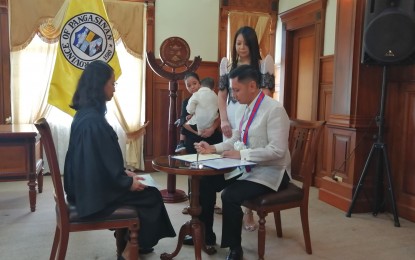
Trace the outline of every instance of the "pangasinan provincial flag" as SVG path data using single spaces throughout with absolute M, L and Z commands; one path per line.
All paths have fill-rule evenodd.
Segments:
M 121 74 L 121 70 L 116 52 L 114 39 L 105 8 L 102 0 L 70 0 L 63 20 L 58 49 L 51 82 L 48 99 L 48 103 L 73 116 L 76 112 L 69 107 L 80 76 L 87 65 L 94 60 L 102 60 L 108 63 L 114 70 L 116 80 Z

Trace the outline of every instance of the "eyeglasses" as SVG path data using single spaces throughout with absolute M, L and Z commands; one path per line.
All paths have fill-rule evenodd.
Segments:
M 119 86 L 118 85 L 118 82 L 114 82 L 112 85 L 115 87 Z

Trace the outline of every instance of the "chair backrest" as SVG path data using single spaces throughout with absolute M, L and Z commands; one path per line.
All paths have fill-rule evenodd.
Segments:
M 52 137 L 51 131 L 48 123 L 45 118 L 39 118 L 34 124 L 38 130 L 41 136 L 41 141 L 43 145 L 46 155 L 47 159 L 54 188 L 54 197 L 57 207 L 59 219 L 56 221 L 64 221 L 69 222 L 68 215 L 68 210 L 65 198 L 62 182 L 56 151 Z
M 303 188 L 306 195 L 307 193 L 312 181 L 312 175 L 319 141 L 325 121 L 311 121 L 296 119 L 291 119 L 290 122 L 289 148 L 291 153 L 291 173 L 294 178 L 299 178 L 299 180 L 303 182 Z

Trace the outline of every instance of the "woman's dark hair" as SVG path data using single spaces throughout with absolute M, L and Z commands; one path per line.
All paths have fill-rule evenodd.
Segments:
M 189 72 L 187 73 L 186 73 L 184 77 L 184 81 L 186 81 L 189 77 L 193 77 L 197 79 L 197 81 L 201 82 L 200 81 L 199 75 L 195 72 Z
M 100 60 L 96 60 L 87 65 L 80 78 L 78 82 L 77 87 L 72 99 L 72 103 L 70 107 L 76 110 L 78 110 L 84 107 L 96 107 L 103 110 L 105 113 L 106 109 L 106 105 L 105 107 L 106 99 L 104 88 L 105 86 L 112 76 L 114 72 L 112 67 L 105 62 Z
M 234 37 L 233 43 L 232 58 L 232 62 L 231 69 L 233 69 L 237 67 L 239 57 L 236 50 L 236 40 L 239 35 L 242 35 L 249 49 L 251 64 L 253 66 L 259 71 L 259 62 L 261 59 L 258 40 L 257 35 L 255 31 L 252 27 L 246 26 L 239 28 Z

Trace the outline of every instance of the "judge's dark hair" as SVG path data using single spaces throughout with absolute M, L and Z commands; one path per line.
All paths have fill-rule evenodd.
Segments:
M 72 99 L 72 103 L 70 107 L 76 110 L 78 110 L 84 107 L 96 107 L 100 109 L 106 110 L 105 104 L 106 102 L 106 98 L 104 90 L 105 86 L 112 76 L 114 72 L 112 67 L 105 62 L 100 60 L 96 60 L 87 65 L 80 78 L 78 82 L 77 87 Z
M 193 77 L 199 81 L 200 83 L 200 78 L 198 74 L 195 72 L 190 72 L 186 73 L 184 77 L 184 81 L 186 81 L 188 78 Z
M 239 57 L 236 50 L 236 40 L 239 35 L 242 35 L 249 49 L 249 52 L 251 64 L 253 66 L 259 71 L 260 69 L 259 65 L 261 59 L 258 40 L 257 35 L 255 31 L 252 27 L 246 26 L 239 28 L 234 37 L 233 43 L 232 58 L 232 62 L 231 69 L 233 69 L 237 67 Z
M 238 81 L 241 82 L 255 81 L 258 88 L 259 86 L 259 78 L 260 78 L 258 70 L 253 66 L 251 65 L 240 65 L 233 70 L 229 73 L 229 77 L 232 79 L 237 78 Z

